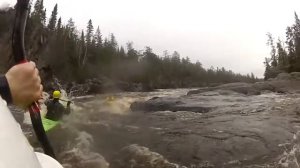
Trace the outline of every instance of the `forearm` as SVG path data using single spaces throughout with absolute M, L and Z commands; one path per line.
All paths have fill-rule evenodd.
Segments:
M 5 76 L 3 75 L 4 76 L 0 76 L 0 93 L 1 97 L 9 104 L 12 103 L 12 98 L 8 82 Z

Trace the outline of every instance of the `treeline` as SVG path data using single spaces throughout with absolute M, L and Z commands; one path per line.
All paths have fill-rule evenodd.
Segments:
M 287 40 L 283 41 L 279 39 L 275 42 L 274 43 L 274 39 L 270 33 L 267 34 L 268 38 L 267 46 L 268 45 L 269 45 L 271 49 L 270 53 L 270 57 L 266 58 L 264 63 L 266 67 L 264 77 L 265 75 L 265 79 L 273 78 L 277 76 L 279 73 L 286 72 L 288 73 L 293 72 L 300 72 L 300 21 L 298 16 L 296 12 L 295 13 L 295 23 L 292 25 L 287 27 L 286 30 L 286 39 Z
M 126 47 L 118 45 L 115 35 L 111 34 L 107 37 L 103 36 L 99 27 L 94 27 L 92 20 L 89 20 L 85 31 L 77 29 L 71 17 L 66 24 L 62 24 L 62 19 L 58 17 L 58 5 L 55 6 L 49 19 L 46 18 L 46 10 L 43 5 L 43 0 L 37 0 L 29 16 L 26 34 L 26 41 L 28 52 L 31 59 L 37 61 L 39 66 L 49 70 L 56 76 L 63 81 L 68 82 L 73 81 L 82 82 L 87 79 L 107 77 L 113 80 L 134 83 L 140 83 L 147 87 L 156 88 L 192 87 L 201 86 L 205 86 L 211 83 L 248 82 L 254 82 L 258 80 L 253 74 L 247 75 L 236 74 L 229 70 L 222 68 L 217 68 L 203 69 L 201 62 L 192 63 L 188 57 L 181 57 L 179 53 L 175 51 L 170 54 L 167 50 L 160 56 L 154 53 L 150 47 L 145 47 L 144 51 L 139 51 L 134 48 L 132 42 L 127 43 Z M 7 23 L 0 17 L 0 23 Z

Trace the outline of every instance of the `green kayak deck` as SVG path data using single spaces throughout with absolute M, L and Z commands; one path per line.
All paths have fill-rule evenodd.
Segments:
M 45 132 L 47 132 L 51 130 L 57 126 L 57 124 L 58 126 L 60 122 L 58 121 L 54 121 L 43 117 L 42 120 L 43 125 Z

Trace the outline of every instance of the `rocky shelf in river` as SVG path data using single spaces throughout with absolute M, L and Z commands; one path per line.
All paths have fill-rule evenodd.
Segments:
M 190 91 L 187 95 L 176 97 L 155 97 L 145 102 L 141 101 L 133 103 L 131 106 L 132 111 L 137 114 L 144 114 L 143 117 L 136 118 L 136 126 L 141 124 L 152 128 L 156 128 L 156 136 L 160 137 L 161 142 L 156 141 L 154 145 L 148 145 L 149 148 L 161 154 L 169 160 L 186 166 L 199 164 L 207 161 L 216 167 L 237 167 L 261 165 L 269 165 L 277 164 L 281 155 L 291 147 L 293 135 L 298 131 L 300 124 L 300 93 L 300 81 L 297 72 L 293 74 L 281 74 L 278 78 L 263 82 L 253 84 L 239 83 L 227 84 L 210 88 L 204 88 Z

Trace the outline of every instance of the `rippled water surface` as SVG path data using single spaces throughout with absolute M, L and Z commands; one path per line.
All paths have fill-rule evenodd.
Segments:
M 119 134 L 123 128 L 128 129 L 135 129 L 129 125 L 122 125 L 123 118 L 127 118 L 131 113 L 130 108 L 130 104 L 136 101 L 145 101 L 153 97 L 159 96 L 160 97 L 170 96 L 175 97 L 185 95 L 189 89 L 184 89 L 172 90 L 159 90 L 155 92 L 132 92 L 112 94 L 104 94 L 102 95 L 75 97 L 71 99 L 76 103 L 72 105 L 72 114 L 65 117 L 60 127 L 52 131 L 48 134 L 49 138 L 53 145 L 60 160 L 64 165 L 66 167 L 80 167 L 83 165 L 90 165 L 90 167 L 108 167 L 108 161 L 106 160 L 123 147 L 125 146 L 122 139 L 113 139 L 117 137 L 112 134 Z M 32 131 L 29 126 L 30 122 L 30 118 L 28 114 L 25 114 L 24 124 L 23 125 L 25 134 L 29 136 L 34 145 L 38 146 L 37 142 L 35 142 Z M 111 96 L 115 97 L 112 104 L 106 99 Z M 42 106 L 43 112 L 45 112 L 46 107 Z M 63 99 L 68 99 L 65 95 Z M 115 129 L 110 132 L 109 129 Z M 128 135 L 119 135 L 123 137 Z M 102 156 L 107 154 L 105 158 Z M 38 147 L 37 150 L 41 150 Z M 86 162 L 83 164 L 80 162 Z
M 101 168 L 108 167 L 120 157 L 124 157 L 118 155 L 121 149 L 132 144 L 136 144 L 147 147 L 152 151 L 160 154 L 171 162 L 190 167 L 213 167 L 213 164 L 204 164 L 209 159 L 216 162 L 215 167 L 299 167 L 298 162 L 300 146 L 297 132 L 300 121 L 295 113 L 297 109 L 298 95 L 283 95 L 271 93 L 250 97 L 235 95 L 220 96 L 213 93 L 206 93 L 205 97 L 191 97 L 192 100 L 196 99 L 203 102 L 208 101 L 213 105 L 222 105 L 222 107 L 207 114 L 180 111 L 175 113 L 166 111 L 151 113 L 131 112 L 130 104 L 136 101 L 145 101 L 153 97 L 180 97 L 185 96 L 189 89 L 179 89 L 177 90 L 160 90 L 156 92 L 138 93 L 120 93 L 72 98 L 75 103 L 72 107 L 72 114 L 64 118 L 61 126 L 49 133 L 49 137 L 58 155 L 59 160 L 66 167 L 80 167 Z M 33 137 L 31 137 L 32 133 L 28 127 L 24 126 L 24 132 L 30 137 L 34 145 L 38 146 Z M 261 153 L 261 158 L 251 158 L 254 153 Z M 108 96 L 114 96 L 114 101 L 107 101 Z

